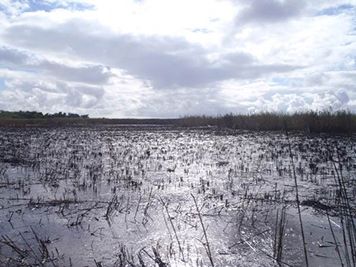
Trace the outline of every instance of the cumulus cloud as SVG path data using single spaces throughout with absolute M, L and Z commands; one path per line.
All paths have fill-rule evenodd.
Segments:
M 250 55 L 243 52 L 224 54 L 213 63 L 208 60 L 209 51 L 199 45 L 190 43 L 182 38 L 143 36 L 138 37 L 128 34 L 114 34 L 107 31 L 103 33 L 96 33 L 81 30 L 88 27 L 85 20 L 75 19 L 66 23 L 54 25 L 49 28 L 21 24 L 8 27 L 2 36 L 8 42 L 24 48 L 47 52 L 58 56 L 64 54 L 70 57 L 79 57 L 83 60 L 89 60 L 97 62 L 124 70 L 140 79 L 148 80 L 155 86 L 159 88 L 186 87 L 199 87 L 218 81 L 235 78 L 240 79 L 255 78 L 272 73 L 290 71 L 298 67 L 286 64 L 266 64 L 259 62 Z
M 0 49 L 0 64 L 17 69 L 22 69 L 28 72 L 33 72 L 50 76 L 60 80 L 79 82 L 94 84 L 106 84 L 110 78 L 115 75 L 110 70 L 110 68 L 100 65 L 86 64 L 82 64 L 75 66 L 42 58 L 31 53 L 3 46 Z
M 272 23 L 284 21 L 297 16 L 300 15 L 304 7 L 306 6 L 304 0 L 250 0 L 248 1 L 242 0 L 239 2 L 247 6 L 238 13 L 236 18 L 236 22 L 237 26 L 249 23 Z
M 309 109 L 346 108 L 356 111 L 356 60 L 356 22 L 354 18 L 355 2 L 347 0 L 317 0 L 313 1 L 281 0 L 239 0 L 221 1 L 217 0 L 175 1 L 169 4 L 164 0 L 141 1 L 89 0 L 54 0 L 38 1 L 26 0 L 16 1 L 0 0 L 0 101 L 0 109 L 32 109 L 48 112 L 68 111 L 89 114 L 93 116 L 124 117 L 172 117 L 190 114 L 221 114 L 227 112 L 247 112 L 268 110 L 293 112 Z
M 282 94 L 278 93 L 274 94 L 269 98 L 259 98 L 256 102 L 257 105 L 249 107 L 249 112 L 259 112 L 263 111 L 276 112 L 285 112 L 290 113 L 297 112 L 314 110 L 319 111 L 332 111 L 345 110 L 349 109 L 349 97 L 345 90 L 340 89 L 335 92 L 310 93 L 296 94 Z
M 101 87 L 87 86 L 74 86 L 59 82 L 55 82 L 26 80 L 21 80 L 13 79 L 6 83 L 7 90 L 0 91 L 0 105 L 2 109 L 13 110 L 23 110 L 24 108 L 32 110 L 39 110 L 47 112 L 56 112 L 61 109 L 68 110 L 74 110 L 83 113 L 83 110 L 90 109 L 94 109 L 97 104 L 101 101 L 104 95 L 104 91 Z

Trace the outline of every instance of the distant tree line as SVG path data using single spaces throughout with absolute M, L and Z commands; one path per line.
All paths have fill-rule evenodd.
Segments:
M 356 114 L 346 111 L 339 111 L 335 112 L 327 111 L 318 112 L 314 111 L 291 113 L 275 113 L 267 112 L 252 114 L 228 114 L 217 116 L 187 116 L 179 118 L 155 119 L 156 118 L 146 119 L 139 119 L 129 118 L 113 119 L 99 118 L 89 119 L 89 115 L 81 115 L 73 113 L 66 113 L 60 112 L 52 114 L 30 111 L 18 111 L 14 112 L 4 111 L 0 111 L 0 126 L 46 125 L 49 126 L 81 125 L 85 126 L 96 125 L 154 125 L 186 127 L 201 127 L 212 126 L 220 128 L 236 129 L 258 131 L 282 131 L 286 130 L 293 131 L 303 131 L 309 133 L 317 133 L 321 132 L 330 133 L 356 133 Z
M 0 118 L 11 119 L 34 119 L 55 118 L 89 118 L 89 116 L 87 115 L 81 115 L 73 113 L 69 113 L 61 112 L 51 114 L 47 113 L 43 114 L 42 112 L 30 111 L 6 111 L 0 110 Z

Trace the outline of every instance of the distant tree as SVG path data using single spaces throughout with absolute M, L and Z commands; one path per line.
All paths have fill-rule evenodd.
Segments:
M 52 113 L 54 114 L 47 113 L 43 114 L 42 112 L 30 111 L 21 111 L 23 110 L 17 111 L 6 111 L 0 110 L 0 118 L 15 119 L 33 119 L 54 118 L 89 118 L 89 116 L 87 115 L 81 115 L 74 113 L 68 113 L 68 114 L 64 112 Z
M 73 113 L 68 113 L 67 117 L 72 118 L 79 118 L 80 116 L 80 115 Z

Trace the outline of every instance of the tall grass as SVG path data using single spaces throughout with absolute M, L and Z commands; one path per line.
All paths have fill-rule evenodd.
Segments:
M 320 132 L 347 133 L 356 132 L 356 115 L 348 111 L 339 111 L 335 112 L 325 111 L 321 112 L 310 111 L 291 114 L 283 113 L 274 113 L 266 112 L 255 114 L 244 115 L 238 114 L 228 114 L 221 116 L 187 116 L 180 119 L 179 123 L 184 126 L 214 126 L 225 127 L 234 129 L 255 130 L 299 130 L 309 132 Z
M 356 132 L 356 114 L 346 111 L 339 111 L 335 112 L 327 111 L 318 112 L 314 111 L 291 113 L 277 113 L 265 112 L 245 115 L 241 114 L 230 114 L 214 116 L 187 116 L 179 118 L 119 118 L 115 119 L 101 118 L 89 118 L 86 116 L 80 116 L 76 114 L 57 113 L 61 115 L 60 117 L 55 114 L 51 115 L 33 112 L 22 112 L 20 116 L 16 116 L 10 112 L 0 111 L 0 127 L 49 126 L 61 127 L 64 126 L 84 126 L 107 125 L 151 125 L 174 126 L 192 127 L 199 126 L 214 126 L 234 129 L 251 130 L 267 130 L 271 131 L 286 130 L 292 131 L 296 130 L 311 133 L 315 132 L 338 133 L 351 133 Z M 27 118 L 24 114 L 30 114 Z

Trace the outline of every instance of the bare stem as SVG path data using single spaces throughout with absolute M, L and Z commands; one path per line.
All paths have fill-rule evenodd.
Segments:
M 214 267 L 214 264 L 211 252 L 210 245 L 208 239 L 207 234 L 202 218 L 201 214 L 199 209 L 195 198 L 193 194 L 191 194 L 192 197 L 194 201 L 196 208 L 200 221 L 203 231 L 206 243 L 207 252 L 211 265 L 212 266 Z

